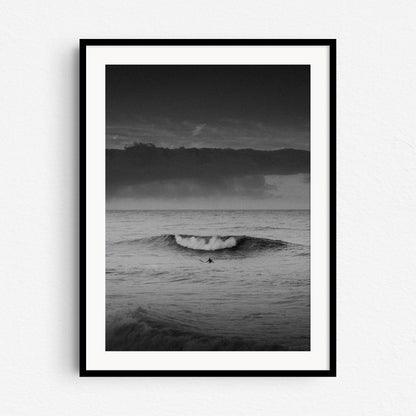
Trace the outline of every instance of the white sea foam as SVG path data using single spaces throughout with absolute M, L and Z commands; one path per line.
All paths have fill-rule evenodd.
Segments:
M 208 239 L 203 237 L 187 236 L 175 235 L 175 239 L 178 244 L 184 247 L 193 249 L 198 250 L 202 250 L 211 251 L 234 247 L 236 246 L 237 242 L 235 238 L 231 237 L 224 239 L 224 240 L 217 236 L 213 236 Z

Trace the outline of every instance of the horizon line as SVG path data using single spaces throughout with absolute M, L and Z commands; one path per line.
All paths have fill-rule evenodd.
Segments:
M 237 209 L 227 208 L 223 209 L 221 208 L 216 209 L 208 208 L 184 208 L 162 209 L 156 208 L 134 209 L 128 208 L 130 209 L 114 209 L 106 208 L 106 211 L 310 211 L 310 208 L 264 208 L 242 209 Z
M 160 146 L 150 142 L 144 143 L 146 142 L 140 142 L 138 143 L 133 143 L 125 146 L 121 148 L 111 147 L 106 147 L 105 150 L 126 150 L 132 148 L 141 146 L 146 147 L 150 147 L 159 149 L 176 150 L 181 150 L 196 149 L 201 150 L 205 149 L 210 150 L 232 150 L 236 151 L 241 150 L 251 150 L 269 152 L 285 150 L 293 150 L 298 151 L 311 152 L 310 149 L 305 149 L 290 147 L 283 147 L 272 149 L 258 149 L 247 147 L 238 148 L 226 147 L 187 147 L 183 146 L 175 147 L 166 147 Z

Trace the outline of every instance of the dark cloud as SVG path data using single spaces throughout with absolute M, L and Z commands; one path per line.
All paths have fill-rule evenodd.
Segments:
M 182 201 L 184 205 L 188 206 L 196 201 L 208 205 L 214 202 L 217 206 L 220 200 L 223 205 L 235 204 L 239 201 L 255 201 L 260 202 L 268 200 L 286 199 L 286 203 L 295 201 L 297 205 L 307 206 L 309 185 L 305 183 L 309 170 L 309 152 L 298 150 L 260 151 L 249 149 L 212 149 L 184 148 L 174 149 L 160 148 L 150 144 L 141 144 L 122 150 L 107 150 L 106 165 L 107 200 L 121 199 L 152 201 L 157 205 L 157 201 Z
M 306 65 L 106 65 L 106 92 L 107 104 L 106 111 L 107 119 L 110 123 L 117 119 L 139 115 L 145 118 L 156 116 L 166 117 L 176 120 L 189 120 L 202 123 L 227 117 L 239 120 L 245 120 L 283 124 L 288 122 L 294 124 L 302 119 L 309 121 L 310 97 L 310 67 Z
M 121 187 L 134 186 L 156 181 L 186 180 L 201 183 L 206 189 L 211 186 L 227 188 L 232 178 L 247 178 L 239 184 L 244 186 L 246 180 L 258 181 L 259 175 L 267 175 L 276 174 L 285 175 L 303 173 L 309 173 L 309 152 L 300 150 L 287 149 L 274 151 L 262 151 L 250 149 L 224 149 L 188 148 L 170 149 L 157 147 L 152 144 L 139 144 L 122 150 L 106 149 L 106 182 L 108 195 L 117 193 Z M 254 184 L 259 187 L 259 181 Z
M 106 70 L 106 140 L 108 148 L 120 148 L 135 141 L 150 142 L 163 147 L 221 147 L 270 149 L 287 148 L 309 149 L 310 121 L 310 67 L 306 65 L 173 65 L 107 65 Z

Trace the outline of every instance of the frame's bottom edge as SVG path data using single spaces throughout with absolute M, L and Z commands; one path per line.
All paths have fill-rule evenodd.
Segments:
M 336 369 L 322 370 L 94 370 L 80 369 L 80 377 L 337 377 Z

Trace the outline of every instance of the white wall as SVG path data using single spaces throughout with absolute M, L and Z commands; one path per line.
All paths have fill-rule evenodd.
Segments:
M 415 1 L 308 1 L 191 1 L 117 1 L 113 0 L 31 1 L 2 0 L 0 15 L 0 93 L 1 117 L 0 186 L 2 198 L 0 204 L 0 414 L 5 415 L 226 415 L 230 414 L 253 415 L 273 414 L 292 415 L 409 415 L 416 412 L 416 322 L 416 265 L 415 258 L 416 236 L 416 100 Z M 78 89 L 77 56 L 78 38 L 185 38 L 189 37 L 248 38 L 338 38 L 338 199 L 339 203 L 338 272 L 338 378 L 212 379 L 79 379 L 77 372 L 78 239 L 77 198 L 78 164 Z

